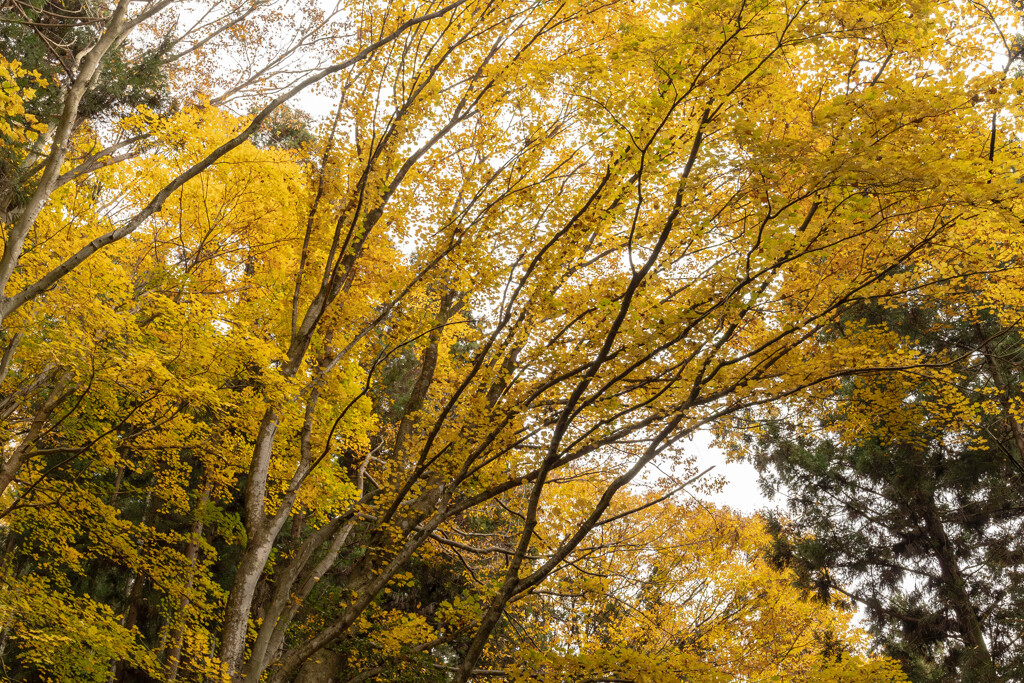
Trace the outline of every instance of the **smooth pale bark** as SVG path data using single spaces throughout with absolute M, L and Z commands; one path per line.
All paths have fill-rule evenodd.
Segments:
M 379 573 L 368 578 L 365 584 L 357 588 L 357 596 L 339 619 L 304 644 L 284 654 L 278 666 L 269 677 L 266 683 L 286 683 L 305 661 L 323 648 L 334 642 L 355 623 L 362 613 L 400 570 L 405 567 L 407 562 L 444 520 L 450 518 L 442 506 L 442 510 L 418 532 L 408 539 L 398 554 Z M 244 678 L 245 683 L 256 683 L 259 679 Z
M 282 646 L 287 630 L 302 604 L 315 586 L 335 562 L 342 547 L 356 524 L 354 520 L 341 525 L 339 517 L 312 535 L 299 551 L 295 559 L 281 573 L 276 582 L 273 596 L 267 610 L 243 672 L 245 680 L 258 680 Z M 302 573 L 314 553 L 329 534 L 321 532 L 334 530 L 327 552 L 303 578 Z
M 221 660 L 228 668 L 229 674 L 234 675 L 239 670 L 244 652 L 249 616 L 256 587 L 272 551 L 276 539 L 287 519 L 287 515 L 277 514 L 248 538 L 248 542 L 238 563 L 238 568 L 227 602 L 219 656 Z
M 162 208 L 165 201 L 177 190 L 249 139 L 275 110 L 295 96 L 332 75 L 343 71 L 364 60 L 417 25 L 445 16 L 469 0 L 456 0 L 431 12 L 405 21 L 388 34 L 372 42 L 349 58 L 309 76 L 277 97 L 255 115 L 249 125 L 233 138 L 220 146 L 202 160 L 173 179 L 151 199 L 149 203 L 119 227 L 92 240 L 63 262 L 17 293 L 8 296 L 6 287 L 20 259 L 26 239 L 37 217 L 45 206 L 60 175 L 61 165 L 66 157 L 70 137 L 77 120 L 77 108 L 98 70 L 102 58 L 110 48 L 126 38 L 127 34 L 139 21 L 124 24 L 124 10 L 128 4 L 126 0 L 121 0 L 108 26 L 118 28 L 119 33 L 108 30 L 94 48 L 85 55 L 79 74 L 69 92 L 39 186 L 10 232 L 0 262 L 0 323 L 26 303 L 43 293 L 101 249 L 132 234 Z M 169 4 L 171 0 L 165 0 L 147 14 L 153 14 Z
M 128 0 L 119 0 L 99 40 L 75 60 L 79 62 L 79 71 L 66 93 L 60 117 L 52 135 L 50 151 L 46 159 L 39 183 L 7 235 L 3 253 L 0 257 L 0 323 L 10 311 L 7 308 L 6 288 L 21 256 L 27 238 L 36 220 L 49 199 L 55 187 L 70 146 L 70 139 L 78 121 L 78 112 L 81 101 L 90 88 L 108 51 L 126 38 L 126 15 L 129 4 Z

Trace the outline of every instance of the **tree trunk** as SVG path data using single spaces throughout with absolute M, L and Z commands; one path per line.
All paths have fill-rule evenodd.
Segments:
M 962 683 L 994 683 L 1000 680 L 996 673 L 995 665 L 987 646 L 981 623 L 971 599 L 952 545 L 946 533 L 933 496 L 929 495 L 922 507 L 925 529 L 936 560 L 939 566 L 942 583 L 940 593 L 956 616 L 960 635 L 964 643 L 967 655 L 962 671 Z
M 329 650 L 322 649 L 305 661 L 293 683 L 334 683 L 338 678 L 338 673 L 343 663 L 341 656 Z

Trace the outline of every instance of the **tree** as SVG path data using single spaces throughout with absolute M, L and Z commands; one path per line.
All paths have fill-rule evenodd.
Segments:
M 106 656 L 119 680 L 203 678 L 220 671 L 234 680 L 289 681 L 309 662 L 357 650 L 381 623 L 392 663 L 414 658 L 460 683 L 505 654 L 487 648 L 515 629 L 508 614 L 588 554 L 588 539 L 616 522 L 642 473 L 682 458 L 679 444 L 696 430 L 751 406 L 768 404 L 844 374 L 920 364 L 895 345 L 874 357 L 877 338 L 825 339 L 835 320 L 865 297 L 910 291 L 973 273 L 949 263 L 947 242 L 969 225 L 1010 232 L 1017 229 L 1015 149 L 1002 145 L 995 164 L 978 165 L 968 152 L 988 142 L 993 109 L 1016 106 L 1014 85 L 999 74 L 974 73 L 993 23 L 974 7 L 928 4 L 917 14 L 886 5 L 713 2 L 698 6 L 472 2 L 346 10 L 354 30 L 335 63 L 307 76 L 249 119 L 232 117 L 211 98 L 165 113 L 140 108 L 117 124 L 145 142 L 127 159 L 66 176 L 66 154 L 91 148 L 96 132 L 60 122 L 32 195 L 10 227 L 1 268 L 10 407 L 4 422 L 7 594 L 41 581 L 68 606 L 88 599 L 121 619 Z M 316 81 L 338 94 L 333 113 L 301 153 L 247 142 L 279 106 Z M 474 559 L 460 572 L 441 568 L 421 593 L 437 598 L 433 613 L 415 602 L 422 567 L 456 542 Z M 562 523 L 547 513 L 565 482 L 584 479 L 587 495 Z M 31 639 L 20 611 L 7 621 L 28 671 Z M 907 264 L 930 259 L 948 270 L 908 279 Z M 110 41 L 128 26 L 112 14 Z
M 867 608 L 878 638 L 917 680 L 1012 680 L 1020 676 L 1022 663 L 1017 628 L 1021 608 L 1011 596 L 1019 593 L 1020 569 L 1022 442 L 1016 413 L 1020 340 L 1015 328 L 1003 326 L 975 293 L 963 292 L 956 302 L 921 302 L 893 308 L 869 307 L 862 313 L 875 324 L 890 330 L 936 365 L 936 369 L 896 377 L 851 379 L 831 410 L 813 413 L 821 420 L 813 436 L 786 420 L 772 424 L 759 447 L 758 466 L 773 477 L 771 487 L 788 492 L 793 522 L 778 525 L 781 558 L 800 567 L 807 580 L 825 589 L 834 585 Z
M 276 1 L 262 0 L 234 5 L 196 3 L 193 7 L 172 9 L 172 0 L 153 0 L 143 3 L 118 2 L 67 7 L 18 0 L 3 15 L 6 32 L 2 40 L 54 78 L 38 116 L 42 134 L 16 156 L 17 165 L 9 164 L 3 181 L 5 242 L 0 262 L 0 322 L 53 285 L 102 248 L 135 232 L 177 189 L 244 142 L 283 104 L 314 84 L 359 62 L 419 23 L 443 15 L 466 0 L 444 7 L 426 6 L 423 14 L 397 20 L 387 12 L 380 26 L 363 25 L 355 36 L 339 35 L 340 21 L 348 9 L 339 4 L 327 15 L 314 4 L 294 3 L 288 20 Z M 106 230 L 79 244 L 63 261 L 12 288 L 11 279 L 27 249 L 31 252 L 38 216 L 52 204 L 54 191 L 74 179 L 152 150 L 146 133 L 133 129 L 134 106 L 165 100 L 154 89 L 176 79 L 180 96 L 196 105 L 206 101 L 215 105 L 253 98 L 274 98 L 229 139 L 158 188 L 126 217 L 118 216 Z M 241 66 L 224 74 L 211 65 L 214 56 L 236 58 Z M 320 56 L 338 51 L 337 62 L 324 66 Z M 106 118 L 122 125 L 99 125 L 94 117 Z M 91 134 L 74 136 L 86 124 Z M 364 31 L 376 38 L 363 41 Z
M 826 604 L 796 586 L 789 569 L 775 570 L 770 563 L 771 540 L 762 521 L 700 504 L 650 506 L 603 526 L 575 561 L 566 567 L 549 587 L 511 608 L 507 618 L 522 618 L 523 627 L 541 643 L 536 649 L 504 647 L 500 642 L 493 644 L 493 660 L 512 660 L 523 681 L 552 671 L 551 681 L 570 672 L 579 679 L 619 679 L 660 681 L 793 680 L 905 680 L 893 661 L 867 659 L 863 655 L 864 636 L 849 624 L 852 613 L 834 601 Z M 658 497 L 621 500 L 622 512 L 650 503 Z M 554 514 L 563 514 L 573 496 L 566 496 Z

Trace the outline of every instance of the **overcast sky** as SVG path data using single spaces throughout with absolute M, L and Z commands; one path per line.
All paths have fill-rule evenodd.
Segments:
M 713 494 L 696 494 L 698 498 L 709 500 L 719 505 L 728 506 L 747 514 L 756 512 L 766 507 L 776 507 L 783 501 L 770 501 L 762 493 L 759 485 L 755 468 L 745 461 L 728 462 L 725 455 L 722 451 L 711 446 L 711 436 L 706 432 L 700 432 L 690 441 L 685 443 L 684 452 L 697 458 L 696 465 L 701 470 L 714 465 L 714 468 L 709 476 L 719 475 L 725 479 L 726 484 L 720 492 Z

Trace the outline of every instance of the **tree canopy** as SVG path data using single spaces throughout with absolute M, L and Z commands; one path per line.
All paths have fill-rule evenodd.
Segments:
M 835 554 L 813 564 L 793 548 L 831 543 L 815 521 L 748 518 L 686 497 L 705 484 L 686 441 L 708 427 L 735 448 L 778 463 L 795 489 L 806 461 L 837 470 L 851 457 L 890 487 L 928 468 L 933 444 L 956 450 L 975 483 L 955 489 L 981 521 L 935 521 L 969 555 L 1001 543 L 1008 558 L 1017 503 L 1004 462 L 1021 464 L 1017 371 L 1005 365 L 1022 298 L 1021 197 L 1014 7 L 934 1 L 624 0 L 320 3 L 291 0 L 62 2 L 14 0 L 0 8 L 0 214 L 5 230 L 0 266 L 0 656 L 10 681 L 602 681 L 901 681 L 916 674 L 899 648 L 878 654 L 842 596 L 858 596 L 858 577 L 833 573 Z M 945 585 L 937 591 L 960 622 L 944 625 L 994 677 L 1005 664 L 979 617 Z M 870 610 L 897 614 L 876 594 Z M 892 423 L 888 442 L 871 430 Z

